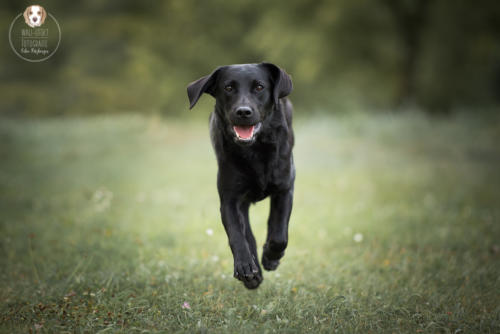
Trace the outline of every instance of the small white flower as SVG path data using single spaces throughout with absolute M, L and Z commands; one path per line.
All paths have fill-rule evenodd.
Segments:
M 363 234 L 359 233 L 355 233 L 357 234 L 354 234 L 353 239 L 355 242 L 359 242 L 358 243 L 363 241 Z
M 217 262 L 219 259 L 220 258 L 216 255 L 215 255 L 211 257 L 211 259 L 213 262 Z
M 214 235 L 213 234 L 213 230 L 209 228 L 209 229 L 206 230 L 206 234 L 210 236 Z
M 98 213 L 104 211 L 110 207 L 113 197 L 113 193 L 107 189 L 103 187 L 102 187 L 98 189 L 97 189 L 92 196 L 91 202 L 92 201 L 95 209 Z
M 140 203 L 144 202 L 146 199 L 146 194 L 143 192 L 139 192 L 141 193 L 138 193 L 136 197 L 136 201 Z

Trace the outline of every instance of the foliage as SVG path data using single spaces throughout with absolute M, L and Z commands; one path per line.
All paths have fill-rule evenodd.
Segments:
M 419 0 L 394 1 L 390 0 L 283 1 L 241 0 L 228 2 L 220 0 L 205 1 L 187 0 L 155 1 L 88 1 L 75 3 L 59 0 L 52 0 L 42 4 L 61 22 L 64 42 L 55 56 L 43 63 L 32 64 L 21 60 L 6 46 L 0 50 L 3 65 L 0 74 L 0 109 L 3 114 L 20 115 L 89 114 L 129 111 L 182 115 L 187 108 L 185 88 L 188 83 L 224 64 L 269 61 L 284 67 L 294 77 L 295 89 L 293 95 L 295 103 L 304 109 L 320 109 L 331 113 L 368 106 L 377 109 L 415 105 L 433 111 L 444 111 L 469 105 L 489 106 L 499 99 L 500 58 L 499 27 L 500 3 L 493 1 L 425 1 L 428 5 L 420 20 L 414 19 Z M 15 16 L 24 9 L 17 0 L 3 1 L 0 10 L 0 21 L 6 28 Z

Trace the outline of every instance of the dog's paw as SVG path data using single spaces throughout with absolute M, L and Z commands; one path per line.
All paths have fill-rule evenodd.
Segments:
M 275 260 L 272 260 L 267 257 L 265 251 L 264 254 L 262 256 L 262 264 L 265 270 L 270 271 L 276 270 L 280 263 L 280 261 L 279 259 Z
M 259 287 L 263 280 L 263 277 L 261 272 L 259 272 L 254 275 L 253 279 L 249 280 L 244 280 L 242 281 L 246 288 L 249 289 L 255 289 Z
M 263 280 L 262 274 L 260 269 L 253 260 L 248 261 L 235 261 L 234 266 L 234 277 L 239 280 L 243 282 L 246 288 L 250 289 L 254 289 L 258 287 Z
M 262 264 L 265 270 L 269 271 L 276 270 L 280 263 L 280 260 L 285 254 L 284 250 L 286 246 L 278 245 L 272 243 L 265 243 L 262 256 Z

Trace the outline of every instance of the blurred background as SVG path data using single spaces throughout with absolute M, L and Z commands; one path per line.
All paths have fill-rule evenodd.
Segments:
M 500 172 L 500 0 L 274 0 L 177 0 L 0 1 L 3 46 L 0 50 L 0 287 L 0 333 L 79 332 L 135 332 L 296 333 L 389 333 L 500 333 Z M 248 292 L 232 277 L 233 262 L 220 216 L 216 182 L 217 166 L 209 140 L 207 119 L 215 100 L 205 95 L 193 111 L 189 111 L 186 85 L 221 65 L 264 61 L 275 63 L 293 76 L 296 181 L 289 246 L 278 271 L 267 274 L 260 290 Z M 8 31 L 12 20 L 35 2 L 56 18 L 62 30 L 62 42 L 56 53 L 46 61 L 31 63 L 21 59 L 9 48 Z M 260 251 L 265 240 L 269 202 L 252 206 L 250 217 Z
M 273 1 L 256 0 L 212 1 L 179 0 L 161 1 L 146 0 L 142 1 L 122 0 L 71 2 L 60 0 L 39 1 L 58 21 L 62 30 L 62 43 L 56 54 L 48 60 L 40 63 L 29 63 L 18 58 L 8 46 L 6 38 L 0 52 L 0 109 L 2 114 L 43 116 L 51 115 L 135 112 L 168 115 L 183 115 L 188 107 L 185 88 L 188 83 L 210 72 L 218 65 L 267 61 L 276 63 L 292 75 L 295 86 L 292 99 L 302 112 L 316 111 L 330 113 L 343 112 L 355 109 L 379 110 L 417 108 L 433 113 L 448 113 L 458 109 L 477 110 L 492 108 L 500 102 L 500 2 L 487 0 L 470 1 L 462 0 L 363 0 L 307 1 L 303 0 Z M 23 11 L 30 1 L 4 0 L 0 6 L 0 21 L 6 32 L 14 17 Z M 212 104 L 211 99 L 203 99 L 207 106 Z

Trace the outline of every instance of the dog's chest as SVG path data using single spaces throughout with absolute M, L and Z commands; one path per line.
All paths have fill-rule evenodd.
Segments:
M 247 157 L 244 166 L 240 165 L 244 174 L 246 193 L 250 200 L 255 201 L 259 201 L 272 194 L 289 188 L 291 176 L 291 155 L 281 156 L 279 150 L 275 147 L 268 147 L 264 149 L 261 149 Z

